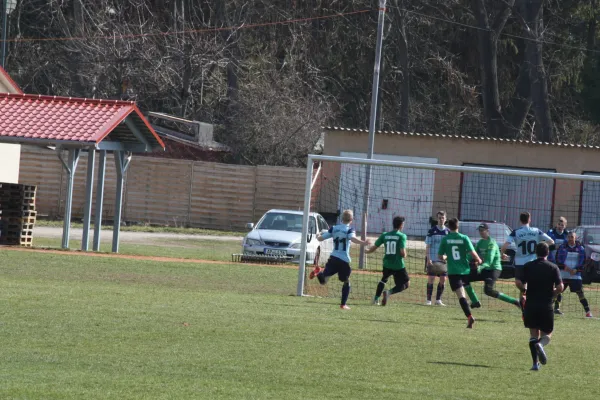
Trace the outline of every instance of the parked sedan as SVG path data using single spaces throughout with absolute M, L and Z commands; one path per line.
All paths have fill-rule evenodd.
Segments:
M 585 284 L 590 284 L 593 282 L 600 282 L 600 226 L 585 225 L 576 227 L 574 230 L 577 235 L 577 240 L 584 246 L 586 255 L 585 267 L 586 267 L 582 276 L 583 280 Z
M 256 225 L 249 223 L 246 227 L 251 230 L 243 240 L 243 254 L 251 256 L 267 256 L 286 259 L 297 264 L 300 259 L 300 251 L 302 232 L 302 223 L 303 215 L 302 211 L 282 210 L 271 210 L 264 214 Z M 323 217 L 317 213 L 311 213 L 309 223 L 309 233 L 307 237 L 307 264 L 326 261 L 332 250 L 330 241 L 318 242 L 316 237 L 318 232 L 328 231 L 329 226 Z

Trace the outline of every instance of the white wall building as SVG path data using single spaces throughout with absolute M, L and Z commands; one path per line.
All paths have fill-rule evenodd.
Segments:
M 19 176 L 20 154 L 20 145 L 6 144 L 0 143 L 0 182 L 9 183 L 18 183 Z M 0 69 L 0 93 L 22 93 L 20 89 L 1 66 Z

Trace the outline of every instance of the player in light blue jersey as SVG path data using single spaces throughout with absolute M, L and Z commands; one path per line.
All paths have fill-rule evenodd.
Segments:
M 430 271 L 430 268 L 433 262 L 438 260 L 438 250 L 443 237 L 449 234 L 450 230 L 445 226 L 446 218 L 446 211 L 439 211 L 436 216 L 439 223 L 428 231 L 425 241 L 426 247 L 425 273 L 426 271 L 428 278 L 426 296 L 426 305 L 431 305 L 434 284 L 436 276 L 439 278 L 436 295 L 436 305 L 445 306 L 442 301 L 442 296 L 445 286 L 445 282 L 447 278 L 447 273 L 439 274 L 435 274 Z
M 523 268 L 526 263 L 537 260 L 536 249 L 538 243 L 545 242 L 548 246 L 552 246 L 555 242 L 546 234 L 537 228 L 530 227 L 531 216 L 529 212 L 522 212 L 520 215 L 521 226 L 513 231 L 508 237 L 502 247 L 501 252 L 503 259 L 506 260 L 508 256 L 505 253 L 512 242 L 516 245 L 515 264 L 515 280 L 523 281 Z M 522 291 L 521 302 L 525 300 L 525 291 Z
M 322 241 L 329 239 L 333 239 L 334 245 L 334 249 L 324 269 L 318 266 L 309 274 L 309 279 L 313 279 L 317 277 L 321 285 L 325 285 L 330 277 L 337 274 L 340 281 L 343 282 L 341 302 L 340 308 L 346 310 L 351 309 L 346 305 L 350 291 L 350 283 L 349 279 L 352 271 L 350 265 L 351 260 L 350 253 L 350 246 L 352 242 L 364 246 L 369 246 L 371 242 L 361 240 L 356 237 L 354 229 L 349 226 L 353 221 L 353 214 L 352 210 L 345 210 L 342 214 L 342 224 L 331 227 L 329 231 L 322 234 L 317 235 L 317 240 Z

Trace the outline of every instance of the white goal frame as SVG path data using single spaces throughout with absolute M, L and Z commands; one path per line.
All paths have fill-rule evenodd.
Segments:
M 327 161 L 341 164 L 345 163 L 363 165 L 424 169 L 428 170 L 478 173 L 513 176 L 554 179 L 583 181 L 600 182 L 600 176 L 596 175 L 571 174 L 551 172 L 522 170 L 496 168 L 463 166 L 410 162 L 355 158 L 350 157 L 315 155 L 308 155 L 305 187 L 302 229 L 301 247 L 298 273 L 297 290 L 296 292 L 297 296 L 304 296 L 304 291 L 306 268 L 306 258 L 307 240 L 309 224 L 309 215 L 311 211 L 311 199 L 313 172 L 313 166 L 315 162 L 323 162 Z

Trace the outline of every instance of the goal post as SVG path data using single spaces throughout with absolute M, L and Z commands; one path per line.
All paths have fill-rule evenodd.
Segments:
M 494 225 L 494 237 L 500 247 L 506 240 L 502 227 L 515 228 L 519 227 L 518 214 L 526 210 L 532 213 L 532 225 L 545 232 L 554 227 L 559 216 L 567 215 L 569 230 L 583 223 L 593 226 L 598 225 L 598 242 L 600 248 L 600 176 L 591 174 L 568 174 L 544 170 L 478 165 L 457 166 L 432 163 L 317 155 L 308 155 L 306 174 L 300 261 L 298 270 L 297 295 L 338 296 L 337 283 L 330 282 L 331 289 L 322 288 L 307 279 L 313 260 L 307 260 L 308 246 L 315 246 L 309 233 L 310 213 L 320 213 L 332 225 L 339 222 L 338 216 L 345 208 L 354 209 L 355 220 L 353 224 L 359 236 L 362 232 L 362 208 L 364 192 L 364 172 L 368 164 L 372 170 L 372 175 L 366 235 L 373 241 L 382 233 L 391 230 L 393 216 L 402 216 L 406 218 L 405 232 L 408 236 L 407 270 L 416 283 L 406 292 L 415 291 L 414 296 L 404 295 L 407 301 L 424 301 L 427 277 L 424 272 L 425 260 L 425 237 L 432 226 L 438 209 L 446 211 L 449 218 L 457 217 L 469 232 L 464 232 L 476 243 L 478 239 L 476 227 L 480 222 L 488 222 Z M 359 246 L 352 245 L 353 286 L 351 299 L 368 300 L 374 292 L 382 269 L 382 250 L 369 255 L 364 271 L 358 268 Z M 517 290 L 508 278 L 503 289 L 513 294 Z M 325 265 L 328 252 L 321 248 L 318 264 Z M 451 304 L 455 303 L 448 286 L 443 297 Z M 313 169 L 316 162 L 321 163 L 319 176 L 313 180 Z M 585 287 L 596 290 L 596 285 Z M 393 283 L 391 277 L 388 286 Z

